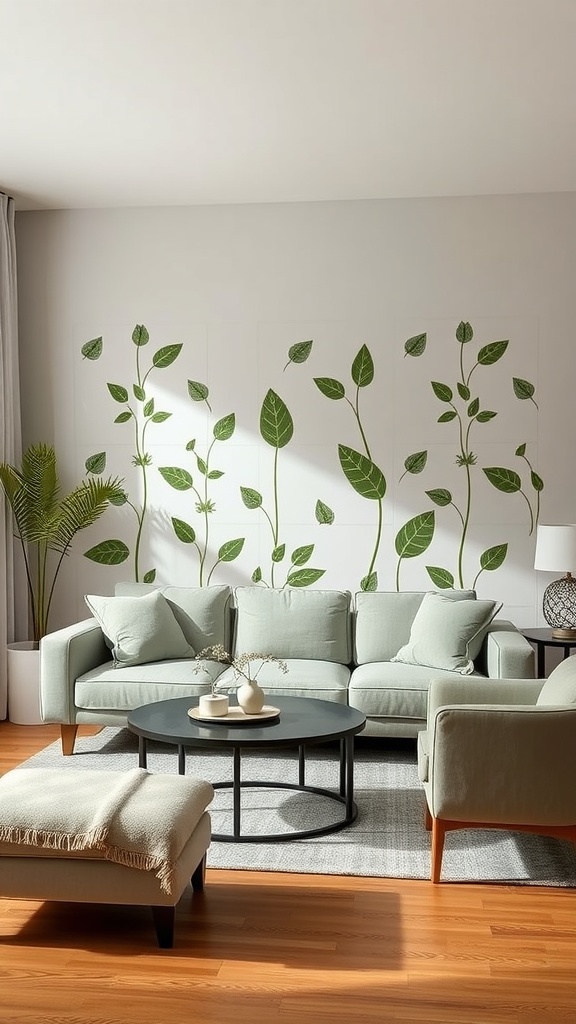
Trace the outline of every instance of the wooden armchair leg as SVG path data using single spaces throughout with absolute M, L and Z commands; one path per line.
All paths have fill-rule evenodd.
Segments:
M 433 883 L 440 883 L 440 878 L 443 852 L 445 835 L 446 830 L 443 822 L 436 818 L 432 818 L 432 835 L 431 858 L 431 879 Z
M 61 740 L 62 752 L 64 756 L 69 756 L 73 754 L 75 742 L 79 726 L 76 724 L 61 724 Z

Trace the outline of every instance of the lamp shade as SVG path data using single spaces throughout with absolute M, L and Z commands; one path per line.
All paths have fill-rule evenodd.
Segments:
M 544 525 L 538 524 L 534 564 L 534 569 L 553 572 L 576 572 L 576 524 L 560 525 Z

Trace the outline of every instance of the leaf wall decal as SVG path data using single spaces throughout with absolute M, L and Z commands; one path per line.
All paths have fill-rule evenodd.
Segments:
M 383 473 L 372 461 L 362 454 L 347 446 L 339 444 L 338 449 L 339 459 L 343 471 L 352 487 L 362 496 L 370 500 L 378 500 L 384 497 L 386 489 L 386 483 Z
M 83 357 L 93 361 L 98 359 L 102 353 L 103 347 L 103 342 L 102 335 L 87 342 L 82 346 L 81 351 Z
M 515 471 L 507 469 L 503 467 L 487 467 L 482 470 L 490 482 L 497 490 L 506 493 L 515 493 L 521 489 L 521 480 L 519 476 Z
M 345 389 L 343 384 L 339 381 L 333 378 L 323 377 L 314 378 L 314 382 L 323 395 L 332 400 L 339 400 L 345 398 Z
M 318 581 L 324 574 L 326 570 L 308 567 L 299 569 L 289 574 L 287 578 L 287 584 L 293 587 L 306 587 L 311 585 Z
M 129 549 L 123 541 L 115 539 L 106 541 L 102 541 L 84 553 L 84 556 L 91 560 L 100 564 L 109 565 L 117 565 L 123 563 L 129 556 Z
M 351 371 L 352 378 L 355 384 L 361 388 L 368 386 L 373 381 L 374 375 L 374 363 L 370 352 L 365 343 L 359 351 L 353 361 Z
M 286 446 L 293 436 L 293 423 L 291 415 L 286 405 L 273 389 L 269 389 L 263 401 L 260 417 L 260 431 L 264 440 L 273 447 L 280 449 Z
M 488 571 L 493 571 L 499 568 L 503 563 L 507 555 L 508 543 L 502 543 L 485 550 L 480 557 L 480 564 L 482 569 Z
M 426 566 L 426 570 L 431 580 L 438 589 L 450 589 L 455 587 L 455 582 L 453 574 L 448 570 L 441 567 L 433 566 Z
M 335 516 L 333 510 L 318 498 L 315 508 L 315 516 L 318 523 L 322 525 L 330 525 L 334 522 Z
M 140 347 L 148 343 L 149 339 L 149 333 L 147 329 L 144 325 L 136 325 L 132 333 L 132 340 L 134 344 Z
M 153 364 L 157 369 L 165 368 L 172 364 L 179 355 L 182 348 L 182 343 L 177 344 L 173 344 L 160 348 L 153 356 Z
M 193 478 L 187 470 L 177 467 L 159 467 L 159 471 L 164 480 L 172 487 L 177 490 L 181 491 L 190 490 L 193 486 Z
M 99 452 L 89 457 L 85 462 L 86 472 L 98 475 L 102 473 L 106 466 L 106 452 Z
M 477 360 L 481 365 L 491 365 L 497 362 L 505 353 L 509 343 L 508 339 L 490 343 L 480 349 L 478 353 Z
M 417 335 L 410 338 L 406 341 L 404 346 L 405 350 L 405 356 L 408 355 L 415 357 L 417 357 L 423 354 L 425 350 L 427 342 L 427 336 L 426 332 L 421 334 Z
M 395 542 L 396 552 L 400 558 L 409 558 L 416 557 L 424 552 L 428 547 L 433 539 L 435 523 L 435 514 L 433 510 L 429 510 L 412 518 L 401 528 L 396 537 Z

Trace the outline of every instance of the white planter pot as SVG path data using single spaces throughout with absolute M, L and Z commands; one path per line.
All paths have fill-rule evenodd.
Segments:
M 32 725 L 43 724 L 40 712 L 40 659 L 38 645 L 30 641 L 26 641 L 7 645 L 8 675 L 8 717 L 11 722 L 22 725 Z

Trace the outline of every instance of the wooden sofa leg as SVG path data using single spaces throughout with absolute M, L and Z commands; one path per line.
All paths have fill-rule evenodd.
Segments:
M 206 865 L 206 856 L 204 856 L 193 873 L 191 880 L 192 887 L 194 891 L 200 891 L 204 890 Z
M 443 852 L 445 835 L 446 830 L 443 822 L 436 818 L 432 818 L 432 835 L 431 858 L 431 881 L 436 884 L 440 882 L 441 869 Z
M 159 948 L 173 948 L 174 942 L 175 910 L 175 906 L 151 906 Z
M 427 802 L 425 804 L 425 827 L 426 831 L 430 832 L 432 828 L 432 818 Z
M 73 755 L 75 742 L 79 726 L 76 724 L 61 724 L 61 738 L 62 754 L 65 756 Z

